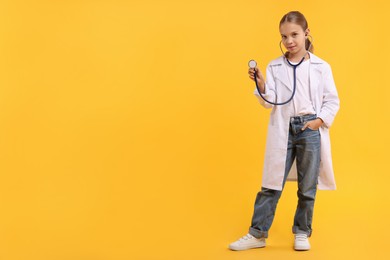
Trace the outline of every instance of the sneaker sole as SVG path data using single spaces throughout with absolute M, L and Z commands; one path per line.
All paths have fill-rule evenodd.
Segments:
M 240 251 L 252 249 L 261 248 L 265 247 L 267 245 L 263 244 L 265 245 L 251 246 L 243 247 L 239 247 L 229 246 L 229 250 L 230 249 L 234 251 Z
M 297 251 L 306 251 L 310 250 L 310 247 L 295 247 L 293 248 Z

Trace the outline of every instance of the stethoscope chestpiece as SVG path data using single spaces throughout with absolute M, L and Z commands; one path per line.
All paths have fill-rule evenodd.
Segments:
M 255 67 L 256 69 L 257 64 L 255 60 L 250 60 L 248 63 L 248 65 L 249 67 L 254 69 Z

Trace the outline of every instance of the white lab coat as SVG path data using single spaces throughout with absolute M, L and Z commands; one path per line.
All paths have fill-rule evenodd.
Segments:
M 339 100 L 330 65 L 326 62 L 310 52 L 310 67 L 309 71 L 310 93 L 310 97 L 318 117 L 320 117 L 324 122 L 323 126 L 319 129 L 321 138 L 321 156 L 320 171 L 318 181 L 318 189 L 325 190 L 334 190 L 336 188 L 331 155 L 331 147 L 329 133 L 329 129 L 339 108 Z M 274 106 L 264 101 L 259 95 L 256 88 L 255 93 L 261 105 L 267 108 L 272 108 L 268 127 L 262 185 L 264 187 L 277 190 L 282 190 L 282 185 L 285 169 L 289 128 L 289 118 L 294 115 L 294 108 L 292 102 L 281 106 Z M 269 63 L 266 72 L 266 81 L 264 97 L 268 100 L 276 102 L 282 102 L 289 99 L 292 93 L 293 85 L 287 73 L 287 65 L 283 60 L 283 55 Z M 287 180 L 297 180 L 295 161 Z

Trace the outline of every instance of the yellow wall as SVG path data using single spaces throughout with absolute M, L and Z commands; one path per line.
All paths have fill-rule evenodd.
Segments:
M 389 245 L 389 168 L 389 100 L 389 4 L 386 0 L 358 1 L 259 1 L 199 0 L 195 1 L 87 0 L 1 0 L 0 8 L 0 260 L 119 259 L 287 259 L 366 259 L 373 256 L 385 258 Z M 254 85 L 247 77 L 247 61 L 255 58 L 263 71 L 268 61 L 280 55 L 278 21 L 289 10 L 299 10 L 306 15 L 314 39 L 315 53 L 331 64 L 341 100 L 341 109 L 331 130 L 334 162 L 338 191 L 319 191 L 316 207 L 311 251 L 298 254 L 292 250 L 291 226 L 296 200 L 294 183 L 289 183 L 280 202 L 274 224 L 270 231 L 269 248 L 244 252 L 230 252 L 226 245 L 247 232 L 255 196 L 260 186 L 268 112 L 261 108 L 253 94 Z

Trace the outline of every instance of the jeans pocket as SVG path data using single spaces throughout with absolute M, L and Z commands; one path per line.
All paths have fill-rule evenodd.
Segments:
M 308 129 L 311 131 L 317 131 L 320 129 L 313 129 L 308 126 L 305 128 Z M 312 121 L 315 120 L 314 118 L 313 120 L 309 120 L 304 122 L 304 125 L 307 123 Z

